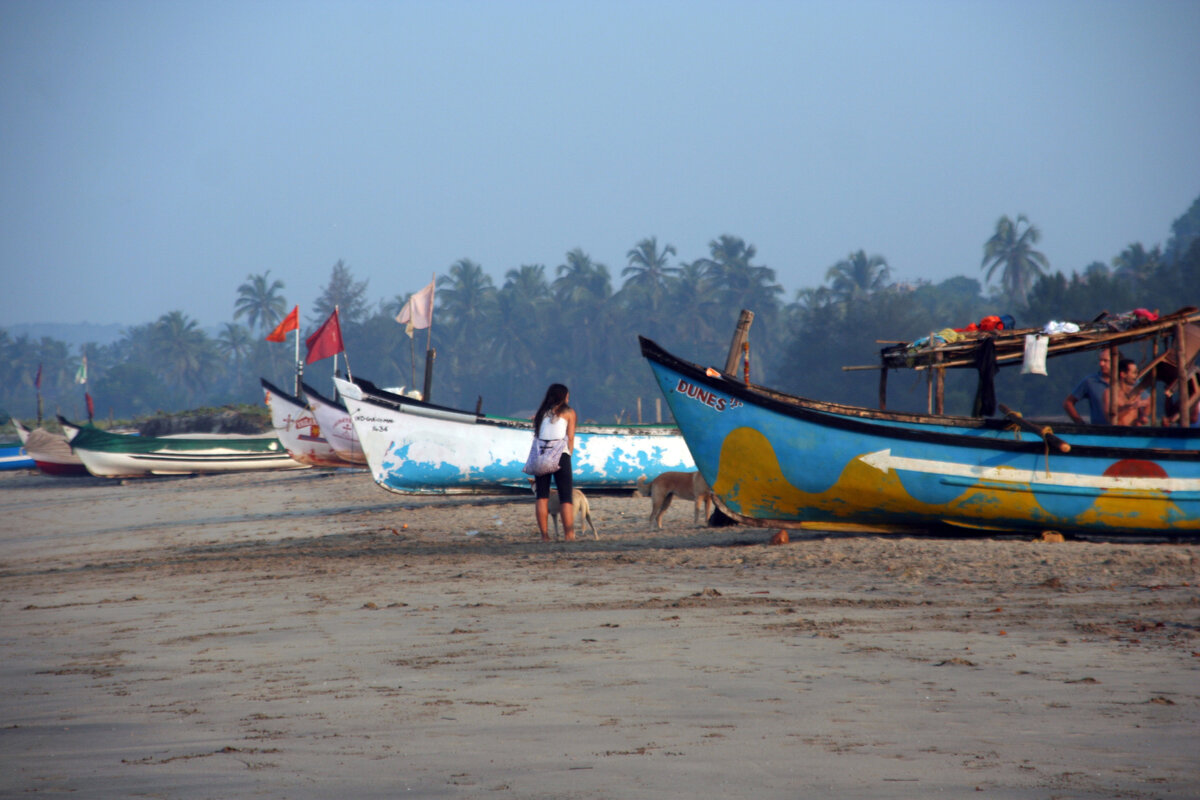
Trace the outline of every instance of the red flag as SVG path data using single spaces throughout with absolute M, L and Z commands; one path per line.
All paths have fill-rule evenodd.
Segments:
M 311 335 L 306 340 L 306 345 L 308 349 L 306 363 L 311 363 L 344 352 L 337 308 L 330 317 Z
M 94 418 L 94 405 L 93 400 L 89 393 L 85 392 L 85 397 L 89 421 L 92 421 Z
M 41 381 L 42 375 L 42 365 L 43 364 L 39 363 L 35 379 L 35 389 L 40 390 Z
M 298 304 L 266 338 L 266 341 L 275 342 L 284 342 L 286 339 L 286 334 L 299 328 L 298 315 Z

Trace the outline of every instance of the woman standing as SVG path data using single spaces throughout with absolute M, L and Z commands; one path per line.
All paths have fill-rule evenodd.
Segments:
M 576 412 L 568 405 L 569 391 L 565 385 L 555 383 L 550 385 L 533 420 L 535 435 L 540 439 L 551 441 L 565 439 L 566 443 L 556 472 L 535 477 L 536 502 L 535 509 L 537 524 L 543 540 L 549 540 L 548 529 L 548 513 L 550 480 L 553 475 L 560 502 L 565 541 L 575 541 L 571 454 L 573 450 L 576 421 Z

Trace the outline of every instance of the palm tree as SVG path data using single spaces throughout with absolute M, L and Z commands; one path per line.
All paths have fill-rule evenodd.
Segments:
M 466 257 L 452 264 L 446 275 L 442 277 L 437 295 L 438 307 L 443 311 L 446 324 L 457 329 L 457 333 L 462 333 L 464 329 L 482 327 L 494 307 L 495 299 L 495 288 L 491 277 L 484 272 L 482 266 Z
M 154 325 L 155 350 L 166 379 L 175 381 L 176 385 L 184 388 L 188 401 L 194 403 L 197 396 L 207 383 L 207 373 L 216 361 L 210 342 L 195 320 L 190 319 L 180 311 L 172 311 L 162 316 Z
M 578 246 L 566 254 L 565 262 L 556 267 L 557 276 L 551 288 L 558 302 L 568 345 L 583 356 L 590 368 L 597 374 L 604 374 L 605 366 L 597 362 L 597 344 L 609 341 L 611 317 L 608 313 L 612 290 L 610 275 L 607 266 L 594 261 Z
M 1120 254 L 1112 259 L 1112 263 L 1116 276 L 1136 284 L 1145 282 L 1151 278 L 1161 262 L 1161 249 L 1157 246 L 1147 251 L 1141 243 L 1131 243 Z
M 775 271 L 767 267 L 750 264 L 758 252 L 753 245 L 747 245 L 739 236 L 723 235 L 709 243 L 710 257 L 698 261 L 704 268 L 706 277 L 713 287 L 722 297 L 722 304 L 729 308 L 746 308 L 769 317 L 778 308 L 778 295 L 784 291 L 776 281 Z
M 479 264 L 467 258 L 462 258 L 451 265 L 446 275 L 439 277 L 435 314 L 433 337 L 435 346 L 442 342 L 451 346 L 439 354 L 440 374 L 445 380 L 439 384 L 452 396 L 457 392 L 461 403 L 472 403 L 484 380 L 494 373 L 484 355 L 494 336 L 491 326 L 496 305 L 496 291 L 492 280 Z
M 217 350 L 223 356 L 233 362 L 234 367 L 235 387 L 241 388 L 242 378 L 242 364 L 250 356 L 255 342 L 250 332 L 246 327 L 236 323 L 224 323 L 221 328 L 216 341 Z
M 284 283 L 280 280 L 269 281 L 270 269 L 259 275 L 248 275 L 245 283 L 238 287 L 238 297 L 235 303 L 234 320 L 243 316 L 247 317 L 247 324 L 252 329 L 257 326 L 264 333 L 275 327 L 282 318 L 286 307 L 285 299 L 279 293 L 284 287 Z
M 827 269 L 826 279 L 831 285 L 832 294 L 844 305 L 864 300 L 886 287 L 890 272 L 886 259 L 880 255 L 866 256 L 865 251 L 859 249 Z
M 676 248 L 669 243 L 659 250 L 656 236 L 640 240 L 635 247 L 627 252 L 628 264 L 622 271 L 622 276 L 631 276 L 626 279 L 625 288 L 632 288 L 636 292 L 642 292 L 649 298 L 649 311 L 656 312 L 660 309 L 668 277 L 679 272 L 681 268 L 667 266 L 669 256 L 676 255 Z
M 550 299 L 550 290 L 546 279 L 545 266 L 540 264 L 532 265 L 527 264 L 508 271 L 505 276 L 505 284 L 501 291 L 509 291 L 525 299 L 532 304 L 540 303 Z
M 1001 286 L 1010 299 L 1019 305 L 1025 305 L 1032 284 L 1049 269 L 1049 262 L 1045 255 L 1032 248 L 1041 238 L 1040 230 L 1029 222 L 1025 214 L 1021 214 L 1014 223 L 1006 214 L 998 220 L 994 235 L 985 242 L 981 268 L 986 270 L 986 278 L 990 281 L 997 269 L 1001 269 Z
M 604 265 L 593 261 L 582 249 L 577 247 L 566 254 L 565 262 L 556 268 L 557 277 L 553 285 L 554 292 L 560 301 L 569 304 L 589 305 L 607 300 L 612 294 L 611 282 L 608 268 Z

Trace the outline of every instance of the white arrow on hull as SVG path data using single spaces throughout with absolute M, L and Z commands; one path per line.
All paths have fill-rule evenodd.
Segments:
M 1034 487 L 1072 487 L 1102 490 L 1121 490 L 1169 492 L 1200 491 L 1200 480 L 1125 476 L 1099 476 L 1060 472 L 1047 476 L 1044 471 L 1004 467 L 994 467 L 894 456 L 889 448 L 859 456 L 859 460 L 885 473 L 892 469 L 1006 483 L 1028 484 Z

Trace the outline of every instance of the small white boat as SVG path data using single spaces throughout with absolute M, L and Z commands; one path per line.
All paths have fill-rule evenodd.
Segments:
M 337 456 L 344 461 L 357 466 L 366 466 L 368 463 L 347 409 L 344 405 L 331 399 L 326 398 L 307 384 L 302 383 L 301 387 L 309 408 L 314 416 L 322 434 Z
M 303 401 L 285 392 L 267 380 L 260 378 L 266 404 L 270 410 L 273 428 L 277 437 L 292 458 L 300 463 L 318 467 L 347 467 L 352 465 L 340 457 L 327 439 L 313 412 Z
M 65 435 L 53 433 L 40 427 L 30 430 L 26 429 L 20 422 L 14 419 L 13 424 L 26 451 L 40 471 L 46 474 L 58 476 L 86 476 L 90 474 L 78 455 L 71 450 Z

